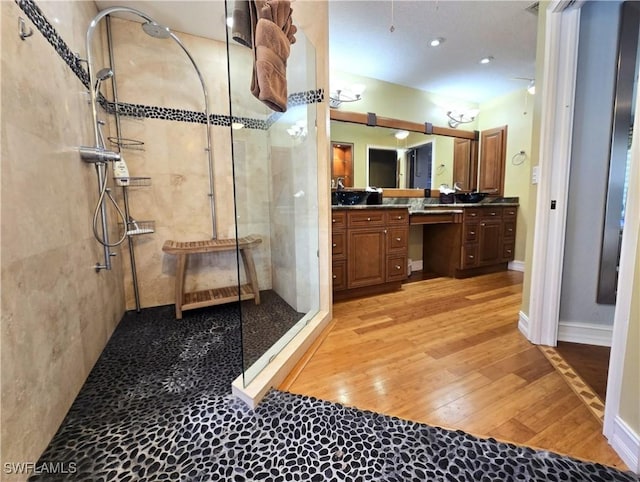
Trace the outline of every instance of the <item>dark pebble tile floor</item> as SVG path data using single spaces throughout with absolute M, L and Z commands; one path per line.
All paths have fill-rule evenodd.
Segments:
M 183 320 L 174 320 L 173 306 L 142 310 L 142 314 L 126 313 L 58 431 L 39 461 L 39 467 L 66 467 L 66 473 L 41 473 L 30 476 L 32 481 L 440 481 L 638 481 L 638 477 L 608 467 L 488 439 L 478 439 L 460 431 L 450 431 L 306 397 L 271 390 L 256 410 L 251 410 L 230 394 L 230 383 L 241 371 L 240 330 L 237 306 L 228 305 L 185 313 Z

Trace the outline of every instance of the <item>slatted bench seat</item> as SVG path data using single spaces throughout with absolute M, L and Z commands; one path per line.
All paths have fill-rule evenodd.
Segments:
M 175 284 L 175 303 L 176 319 L 182 319 L 182 311 L 242 300 L 254 299 L 256 304 L 260 304 L 260 298 L 255 267 L 252 255 L 251 249 L 263 241 L 253 234 L 239 239 L 217 239 L 185 242 L 169 240 L 165 241 L 162 249 L 165 253 L 177 256 L 177 260 Z M 236 245 L 240 251 L 245 271 L 247 283 L 239 286 L 232 286 L 220 288 L 208 289 L 184 293 L 184 287 L 187 264 L 189 255 L 215 252 L 232 251 L 236 250 Z

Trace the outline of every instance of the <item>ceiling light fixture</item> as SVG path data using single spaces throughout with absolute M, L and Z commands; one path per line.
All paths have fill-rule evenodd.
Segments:
M 479 113 L 479 109 L 474 109 L 463 112 L 464 111 L 448 111 L 447 115 L 449 118 L 448 125 L 452 128 L 457 128 L 461 124 L 469 123 L 474 121 L 476 117 Z
M 444 38 L 440 37 L 436 38 L 435 38 L 430 41 L 430 46 L 432 47 L 436 47 L 441 45 L 445 40 Z
M 362 99 L 362 95 L 365 90 L 365 86 L 361 84 L 355 84 L 348 88 L 343 88 L 339 87 L 330 93 L 330 100 L 329 104 L 331 108 L 338 108 L 342 103 L 347 102 L 353 102 L 358 101 Z
M 488 56 L 481 59 L 480 59 L 479 63 L 482 64 L 487 64 L 493 61 L 494 59 L 494 57 L 492 56 Z
M 405 130 L 399 130 L 401 131 L 397 131 L 394 135 L 396 139 L 401 140 L 405 139 L 409 136 L 409 132 Z

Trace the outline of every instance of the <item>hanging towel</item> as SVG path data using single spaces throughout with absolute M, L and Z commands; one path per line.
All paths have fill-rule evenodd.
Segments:
M 290 51 L 290 45 L 285 33 L 274 23 L 262 18 L 257 22 L 255 40 L 255 54 L 254 81 L 251 93 L 274 111 L 283 112 L 287 111 L 287 89 L 286 64 Z
M 256 6 L 257 20 L 254 37 L 254 66 L 251 93 L 273 110 L 279 112 L 285 112 L 287 108 L 287 87 L 286 70 L 287 60 L 290 53 L 290 44 L 295 42 L 295 34 L 297 30 L 292 20 L 292 11 L 289 0 L 256 0 Z

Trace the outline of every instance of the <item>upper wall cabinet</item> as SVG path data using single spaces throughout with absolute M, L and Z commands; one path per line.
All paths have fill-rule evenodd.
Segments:
M 479 175 L 479 191 L 502 196 L 504 192 L 505 159 L 506 153 L 507 125 L 487 130 L 481 132 L 481 148 Z

